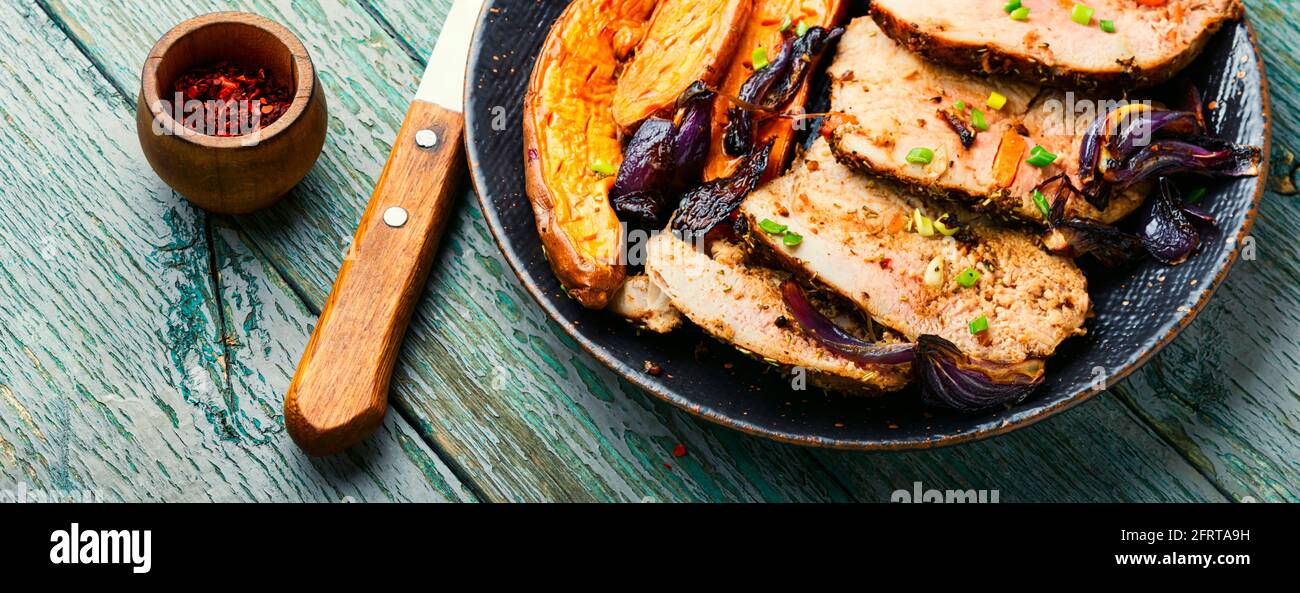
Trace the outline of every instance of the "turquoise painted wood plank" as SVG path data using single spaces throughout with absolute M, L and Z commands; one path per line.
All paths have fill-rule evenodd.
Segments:
M 318 462 L 300 454 L 284 433 L 272 396 L 288 386 L 283 369 L 305 341 L 306 326 L 290 332 L 280 319 L 305 317 L 299 302 L 268 286 L 267 273 L 241 242 L 221 240 L 214 258 L 206 219 L 158 181 L 139 152 L 131 109 L 46 15 L 36 6 L 2 3 L 0 11 L 0 153 L 0 180 L 7 205 L 0 209 L 0 413 L 0 491 L 102 500 L 237 501 L 440 501 L 472 498 L 449 471 L 401 419 L 390 419 L 375 438 L 349 456 Z M 219 290 L 210 264 L 215 260 L 230 283 Z M 218 307 L 218 290 L 232 301 L 223 314 Z M 274 336 L 262 332 L 275 323 Z
M 1109 398 L 1070 412 L 1068 416 L 991 442 L 968 445 L 959 448 L 903 455 L 820 452 L 815 456 L 841 480 L 854 496 L 870 500 L 887 500 L 894 489 L 910 485 L 913 476 L 937 487 L 966 489 L 973 484 L 996 484 L 1013 500 L 1222 500 L 1220 493 L 1118 402 Z M 424 3 L 385 3 L 374 6 L 385 22 L 414 24 L 393 26 L 393 31 L 412 47 L 432 46 L 427 27 L 419 25 Z M 433 3 L 436 7 L 449 3 L 440 0 Z
M 818 458 L 844 481 L 852 494 L 861 499 L 886 503 L 897 489 L 910 490 L 918 482 L 924 490 L 997 490 L 1001 502 L 1221 502 L 1226 500 L 1214 484 L 1204 478 L 1173 448 L 1166 445 L 1110 394 L 1103 394 L 1073 410 L 1019 431 L 986 441 L 946 449 L 893 454 L 819 453 Z
M 209 234 L 220 298 L 225 374 L 237 417 L 237 433 L 252 445 L 276 444 L 285 457 L 301 463 L 305 457 L 287 441 L 281 409 L 284 394 L 313 328 L 315 317 L 223 218 L 209 218 Z M 307 461 L 314 465 L 337 465 L 374 485 L 383 496 L 370 499 L 392 501 L 425 501 L 432 500 L 473 501 L 475 497 L 415 430 L 396 413 L 388 415 L 380 433 L 336 459 Z M 345 492 L 337 494 L 361 500 Z
M 1293 154 L 1300 148 L 1300 30 L 1292 3 L 1249 1 L 1247 6 L 1262 45 L 1271 83 L 1275 170 L 1253 231 L 1255 258 L 1240 261 L 1202 315 L 1180 337 L 1149 364 L 1113 391 L 1235 499 L 1300 502 L 1300 297 L 1296 287 L 1300 281 L 1300 203 L 1295 195 Z M 1288 196 L 1277 191 L 1289 186 Z
M 430 0 L 399 2 L 380 0 L 362 0 L 368 11 L 372 14 L 420 61 L 426 61 L 431 54 L 436 40 L 452 4 L 452 0 Z
M 461 199 L 426 297 L 412 326 L 394 387 L 394 404 L 491 500 L 835 500 L 847 497 L 835 481 L 800 451 L 705 427 L 686 415 L 656 404 L 595 365 L 537 310 L 504 266 L 467 192 Z M 45 3 L 125 96 L 132 96 L 138 83 L 137 63 L 167 27 L 197 13 L 241 6 L 283 22 L 303 37 L 315 59 L 331 101 L 331 135 L 321 162 L 303 185 L 276 208 L 236 220 L 242 236 L 273 263 L 314 311 L 324 300 L 422 69 L 360 4 L 348 3 L 174 1 L 154 3 L 150 13 L 89 1 Z M 689 456 L 674 461 L 670 453 L 678 442 L 687 445 Z

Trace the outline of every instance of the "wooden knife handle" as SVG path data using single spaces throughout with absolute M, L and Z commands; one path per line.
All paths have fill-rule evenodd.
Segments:
M 452 206 L 464 165 L 463 115 L 417 100 L 411 106 L 348 252 L 286 395 L 284 412 L 288 433 L 302 449 L 313 456 L 336 453 L 364 439 L 380 425 L 385 414 L 391 376 L 404 334 L 427 277 Z

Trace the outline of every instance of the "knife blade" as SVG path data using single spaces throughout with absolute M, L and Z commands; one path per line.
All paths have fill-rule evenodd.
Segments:
M 349 250 L 297 368 L 285 398 L 284 413 L 288 433 L 306 453 L 319 456 L 337 453 L 364 439 L 382 423 L 396 359 L 411 316 L 420 297 L 465 169 L 463 139 L 463 91 L 471 39 L 485 0 L 456 0 L 443 26 L 423 78 L 355 234 Z

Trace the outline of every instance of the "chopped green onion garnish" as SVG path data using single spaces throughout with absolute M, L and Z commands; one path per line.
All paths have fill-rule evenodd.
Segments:
M 786 232 L 789 226 L 764 218 L 759 224 L 760 229 L 769 234 L 776 235 L 780 235 Z
M 916 148 L 911 150 L 906 157 L 906 161 L 913 164 L 929 164 L 933 161 L 934 154 L 933 150 L 926 148 Z
M 798 24 L 796 28 L 796 34 L 799 38 L 803 36 L 809 31 L 809 25 L 805 21 L 801 20 Z
M 980 110 L 972 108 L 971 114 L 972 116 L 972 126 L 976 129 L 982 131 L 988 131 L 989 127 L 986 121 L 985 114 Z
M 1022 7 L 1017 8 L 1010 13 L 1011 20 L 1023 21 L 1027 21 L 1030 11 L 1031 10 L 1027 7 L 1020 6 Z
M 1032 199 L 1042 214 L 1044 219 L 1048 219 L 1050 215 L 1050 207 L 1045 196 L 1038 190 L 1034 190 L 1032 194 Z
M 783 244 L 788 247 L 794 247 L 802 243 L 803 237 L 795 232 L 787 232 L 783 238 Z
M 995 91 L 990 94 L 990 95 L 986 102 L 987 106 L 996 111 L 1001 109 L 1007 104 L 1007 97 Z
M 1100 27 L 1104 32 L 1111 33 L 1115 33 L 1116 31 L 1114 21 L 1110 20 L 1100 20 Z
M 927 217 L 918 209 L 914 209 L 913 216 L 914 227 L 917 233 L 924 237 L 929 237 L 933 236 L 935 232 L 935 228 L 932 220 Z
M 792 17 L 790 15 L 786 15 L 783 19 L 779 29 L 782 33 L 786 31 L 791 27 L 793 23 Z
M 1086 26 L 1090 24 L 1095 13 L 1095 9 L 1082 4 L 1075 4 L 1072 10 L 1071 19 L 1078 24 Z
M 934 221 L 934 226 L 937 231 L 944 236 L 954 236 L 961 228 L 957 225 L 949 226 L 942 221 L 949 219 L 949 214 L 944 214 Z
M 982 315 L 969 322 L 969 329 L 972 335 L 978 334 L 988 330 L 989 324 L 987 316 Z
M 1036 146 L 1031 151 L 1030 156 L 1026 161 L 1027 163 L 1040 168 L 1049 166 L 1056 161 L 1058 157 L 1040 146 Z
M 590 164 L 590 169 L 596 173 L 605 176 L 610 176 L 614 175 L 618 172 L 615 167 L 603 159 L 597 159 Z
M 956 109 L 957 109 L 961 111 L 965 111 L 966 109 L 966 105 L 964 101 L 958 100 L 955 104 Z
M 1199 203 L 1205 196 L 1208 192 L 1207 188 L 1202 187 L 1195 190 L 1187 197 L 1187 202 L 1194 204 Z
M 752 53 L 751 59 L 754 70 L 760 70 L 769 65 L 766 49 L 762 47 L 757 47 Z
M 924 273 L 924 282 L 927 287 L 933 289 L 941 288 L 943 284 L 943 270 L 944 272 L 943 259 L 939 256 L 935 256 L 929 263 Z
M 1017 9 L 1021 8 L 1022 4 L 1021 0 L 1011 0 L 1004 5 L 1004 12 L 1011 13 Z
M 967 268 L 958 274 L 955 278 L 956 282 L 963 287 L 969 288 L 975 285 L 981 277 L 981 273 L 977 270 L 973 268 Z

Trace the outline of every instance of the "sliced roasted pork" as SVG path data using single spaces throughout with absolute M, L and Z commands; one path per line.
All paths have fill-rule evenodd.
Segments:
M 1073 261 L 1044 252 L 1033 238 L 1020 232 L 991 225 L 984 218 L 908 194 L 893 183 L 860 175 L 836 161 L 825 141 L 818 140 L 788 174 L 751 193 L 742 206 L 753 236 L 788 266 L 845 297 L 878 322 L 903 334 L 910 341 L 928 333 L 947 339 L 971 356 L 998 362 L 1015 362 L 1050 356 L 1063 339 L 1084 333 L 1083 325 L 1091 306 L 1085 278 Z M 946 225 L 933 222 L 946 213 Z
M 833 145 L 838 157 L 862 170 L 966 201 L 973 208 L 1040 224 L 1046 217 L 1033 197 L 1033 190 L 1047 179 L 1064 172 L 1076 187 L 1082 187 L 1078 174 L 1080 144 L 1088 127 L 1107 108 L 1105 101 L 1048 90 L 1027 82 L 974 76 L 921 59 L 886 36 L 870 18 L 862 17 L 851 22 L 828 71 L 832 79 L 832 110 L 849 115 L 832 132 Z M 1100 211 L 1081 196 L 1069 192 L 1065 215 L 1111 223 L 1133 212 L 1149 192 L 1150 184 L 1141 184 L 1111 197 L 1105 211 Z M 1044 168 L 1026 162 L 1037 145 L 1056 156 L 1056 160 Z M 991 109 L 986 103 L 995 92 L 1006 100 L 999 110 Z M 915 150 L 928 151 L 929 163 L 908 161 Z M 1048 202 L 1055 197 L 1055 187 L 1043 191 Z M 981 117 L 988 130 L 978 130 L 975 125 Z
M 846 391 L 869 393 L 901 389 L 909 380 L 910 366 L 860 366 L 821 347 L 800 332 L 789 318 L 779 289 L 786 274 L 767 269 L 745 266 L 729 256 L 712 258 L 701 250 L 669 233 L 662 233 L 650 242 L 647 274 L 685 316 L 716 338 L 786 368 L 800 367 L 808 373 L 808 379 L 824 387 Z
M 1244 12 L 1240 0 L 1091 0 L 1079 3 L 1056 0 L 1022 0 L 1018 3 L 1029 12 L 1024 20 L 1013 20 L 1005 10 L 1003 1 L 939 0 L 872 0 L 871 15 L 892 38 L 935 61 L 979 73 L 1003 74 L 1023 80 L 1041 80 L 1066 88 L 1126 88 L 1154 86 L 1169 80 L 1199 55 L 1209 40 L 1226 23 L 1240 18 Z M 1111 21 L 1113 33 L 1102 29 L 1101 21 Z
M 660 333 L 668 333 L 679 327 L 683 321 L 682 315 L 673 306 L 665 294 L 645 274 L 630 277 L 608 303 L 607 310 L 653 332 Z

